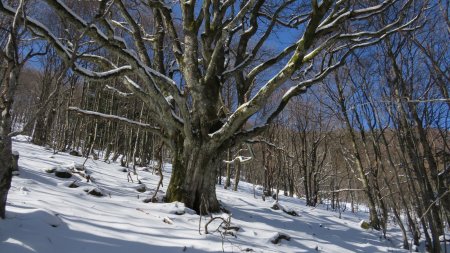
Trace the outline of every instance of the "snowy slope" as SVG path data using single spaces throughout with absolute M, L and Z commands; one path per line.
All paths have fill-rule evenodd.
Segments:
M 280 211 L 271 209 L 272 200 L 261 200 L 261 192 L 257 190 L 257 198 L 253 198 L 253 186 L 242 181 L 239 191 L 235 192 L 217 186 L 217 193 L 220 200 L 232 213 L 231 224 L 241 227 L 235 237 L 230 235 L 224 237 L 218 232 L 205 235 L 203 227 L 209 218 L 201 220 L 201 234 L 199 234 L 199 216 L 187 209 L 180 203 L 159 204 L 142 202 L 151 192 L 140 193 L 136 191 L 138 184 L 127 181 L 127 175 L 119 165 L 90 160 L 85 164 L 95 182 L 87 183 L 85 179 L 79 177 L 78 188 L 67 187 L 77 178 L 62 179 L 44 171 L 55 167 L 68 168 L 75 163 L 84 163 L 84 158 L 71 156 L 65 153 L 53 154 L 50 150 L 27 143 L 22 137 L 13 143 L 13 149 L 20 152 L 20 175 L 14 177 L 8 200 L 6 220 L 0 220 L 0 253 L 36 252 L 53 253 L 105 252 L 109 253 L 166 252 L 238 252 L 246 251 L 261 252 L 401 252 L 399 232 L 394 228 L 390 230 L 389 240 L 381 239 L 378 231 L 363 231 L 358 224 L 362 217 L 345 212 L 340 220 L 337 213 L 327 211 L 322 207 L 313 208 L 305 206 L 303 200 L 281 197 L 280 204 L 299 213 L 298 217 L 291 216 Z M 154 189 L 159 177 L 139 168 L 139 178 L 148 189 Z M 291 241 L 283 240 L 276 245 L 269 242 L 278 232 L 291 236 Z M 98 187 L 106 196 L 98 197 L 89 195 L 85 192 Z M 216 221 L 209 226 L 209 231 L 215 231 L 220 222 Z M 167 186 L 169 175 L 165 174 L 165 186 Z M 221 216 L 227 218 L 227 214 L 217 214 Z M 184 211 L 183 215 L 175 214 Z

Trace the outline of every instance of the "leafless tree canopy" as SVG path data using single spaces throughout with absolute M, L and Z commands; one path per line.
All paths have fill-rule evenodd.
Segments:
M 412 188 L 407 191 L 425 196 L 421 211 L 434 202 L 433 191 L 444 194 L 445 189 L 438 187 L 440 165 L 428 140 L 426 125 L 417 111 L 421 103 L 438 103 L 448 106 L 448 49 L 437 55 L 435 45 L 425 46 L 421 38 L 428 37 L 421 32 L 439 24 L 448 32 L 448 14 L 443 3 L 407 0 L 362 1 L 344 0 L 279 1 L 265 0 L 206 0 L 202 1 L 122 0 L 79 1 L 50 0 L 34 1 L 0 1 L 1 20 L 13 20 L 16 26 L 3 22 L 1 58 L 11 64 L 7 70 L 16 69 L 15 79 L 2 79 L 2 90 L 11 94 L 0 103 L 11 100 L 16 90 L 4 81 L 17 80 L 21 71 L 42 73 L 36 84 L 26 84 L 39 88 L 39 97 L 28 102 L 39 104 L 30 118 L 17 102 L 15 122 L 22 124 L 22 128 L 12 132 L 10 118 L 1 133 L 8 138 L 22 131 L 32 131 L 34 143 L 48 144 L 50 137 L 44 126 L 57 124 L 59 144 L 54 149 L 67 150 L 83 144 L 88 157 L 97 145 L 102 145 L 109 159 L 110 153 L 126 153 L 124 164 L 149 161 L 157 146 L 160 153 L 167 148 L 174 168 L 166 197 L 167 201 L 181 201 L 198 212 L 217 211 L 221 208 L 215 194 L 216 178 L 222 175 L 221 167 L 226 165 L 226 187 L 230 186 L 231 167 L 235 167 L 235 190 L 241 174 L 246 177 L 246 168 L 260 162 L 264 170 L 262 177 L 267 196 L 284 184 L 287 192 L 300 194 L 300 185 L 309 205 L 317 205 L 323 192 L 331 194 L 333 205 L 340 194 L 353 198 L 357 194 L 363 194 L 370 208 L 371 226 L 380 230 L 385 223 L 389 202 L 381 195 L 389 177 L 382 179 L 377 175 L 394 175 L 386 171 L 388 166 L 397 166 L 399 154 L 404 154 L 404 163 L 413 163 L 419 176 L 422 170 L 430 170 L 433 180 L 420 182 L 420 191 Z M 414 90 L 413 74 L 411 48 L 417 49 L 425 59 L 430 86 Z M 439 96 L 426 99 L 414 94 L 433 86 Z M 40 57 L 40 67 L 23 70 L 23 63 L 34 57 Z M 427 159 L 426 163 L 414 160 L 415 142 L 420 142 L 420 150 Z M 77 140 L 76 129 L 80 125 L 94 132 L 86 135 L 84 141 Z M 406 133 L 394 141 L 401 149 L 390 149 L 396 131 Z M 439 223 L 439 208 L 434 208 L 430 224 Z M 441 17 L 433 25 L 429 19 L 432 14 Z M 411 121 L 419 128 L 408 133 Z M 350 174 L 356 175 L 359 183 L 354 183 Z M 395 189 L 389 188 L 389 195 L 395 195 Z M 325 181 L 331 188 L 324 192 Z M 375 170 L 374 175 L 367 174 L 367 170 Z M 120 128 L 128 133 L 119 135 Z M 405 200 L 401 206 L 411 206 Z M 376 106 L 374 100 L 386 107 Z M 57 97 L 66 95 L 66 101 Z

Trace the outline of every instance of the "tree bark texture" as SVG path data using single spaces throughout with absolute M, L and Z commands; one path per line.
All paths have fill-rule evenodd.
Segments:
M 9 105 L 1 111 L 0 122 L 0 218 L 4 219 L 6 214 L 6 209 L 7 195 L 11 185 L 12 175 L 12 150 L 11 139 L 8 135 L 10 131 L 10 122 Z
M 217 168 L 220 162 L 215 149 L 204 146 L 198 143 L 186 143 L 180 149 L 181 143 L 177 143 L 172 161 L 172 173 L 166 197 L 168 202 L 175 201 L 179 201 L 184 203 L 188 207 L 195 210 L 200 213 L 216 212 L 220 210 L 220 206 L 216 196 L 215 187 L 217 172 Z

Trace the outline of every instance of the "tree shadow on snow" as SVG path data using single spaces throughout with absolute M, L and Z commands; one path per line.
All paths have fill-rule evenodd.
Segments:
M 239 220 L 249 223 L 242 228 L 258 231 L 257 223 L 262 223 L 267 228 L 271 227 L 272 231 L 264 229 L 264 232 L 281 232 L 285 233 L 291 236 L 291 241 L 285 243 L 292 247 L 298 248 L 300 253 L 304 249 L 309 249 L 305 252 L 314 252 L 315 248 L 311 248 L 311 245 L 317 245 L 320 250 L 324 247 L 329 249 L 338 248 L 350 252 L 359 252 L 364 253 L 381 251 L 375 245 L 386 247 L 386 242 L 382 242 L 377 235 L 350 227 L 344 225 L 332 220 L 325 216 L 315 217 L 301 215 L 296 217 L 286 214 L 279 210 L 273 210 L 268 207 L 259 209 L 242 206 L 235 207 L 229 206 L 234 218 L 235 223 L 239 224 Z M 306 234 L 304 238 L 297 236 L 300 232 Z M 391 252 L 396 249 L 390 248 Z
M 7 219 L 0 221 L 0 248 L 2 253 L 29 253 L 33 252 L 52 253 L 78 253 L 82 252 L 109 253 L 131 253 L 150 252 L 154 253 L 191 252 L 209 252 L 204 250 L 194 248 L 190 243 L 191 239 L 179 237 L 175 239 L 180 241 L 179 245 L 174 244 L 174 236 L 167 235 L 171 228 L 167 230 L 165 234 L 157 233 L 153 233 L 152 228 L 148 227 L 148 232 L 142 233 L 136 233 L 131 230 L 111 228 L 112 227 L 98 227 L 98 224 L 89 221 L 77 220 L 76 222 L 86 226 L 90 231 L 81 231 L 72 229 L 63 221 L 67 218 L 56 216 L 50 212 L 40 209 L 35 210 L 22 213 L 8 211 Z M 116 234 L 124 234 L 121 238 L 104 235 L 98 235 L 99 229 L 104 230 L 106 234 L 108 230 Z M 140 241 L 131 241 L 124 239 L 128 236 L 135 238 L 141 238 Z M 221 249 L 211 249 L 212 252 L 216 252 L 221 251 Z

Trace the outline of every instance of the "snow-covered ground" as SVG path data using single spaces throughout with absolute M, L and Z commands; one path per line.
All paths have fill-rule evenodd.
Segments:
M 356 215 L 345 211 L 340 220 L 337 213 L 328 211 L 323 207 L 312 208 L 306 207 L 303 200 L 281 196 L 280 203 L 286 208 L 296 211 L 300 216 L 291 216 L 279 210 L 270 209 L 273 204 L 272 200 L 262 201 L 261 192 L 257 190 L 257 199 L 253 194 L 253 186 L 244 182 L 240 183 L 239 191 L 235 192 L 217 187 L 218 198 L 232 214 L 231 223 L 239 227 L 236 236 L 228 235 L 223 237 L 220 232 L 213 232 L 219 227 L 220 219 L 209 225 L 210 234 L 205 234 L 204 225 L 210 218 L 201 219 L 200 235 L 199 228 L 200 217 L 179 203 L 143 203 L 157 184 L 159 177 L 138 167 L 139 178 L 149 191 L 142 193 L 137 192 L 138 183 L 127 182 L 127 175 L 119 165 L 90 160 L 85 165 L 94 182 L 87 183 L 85 179 L 75 175 L 67 179 L 57 178 L 54 174 L 45 171 L 52 168 L 70 168 L 75 164 L 84 162 L 84 158 L 77 157 L 64 153 L 53 154 L 51 150 L 28 143 L 21 137 L 13 143 L 13 149 L 20 152 L 20 175 L 14 177 L 7 204 L 7 218 L 0 221 L 0 253 L 40 252 L 45 253 L 93 252 L 97 253 L 180 252 L 298 252 L 403 252 L 400 248 L 401 243 L 399 230 L 394 227 L 389 229 L 389 240 L 381 239 L 379 231 L 362 230 L 358 224 L 366 214 L 362 213 Z M 278 233 L 285 234 L 291 237 L 290 241 L 282 240 L 276 245 L 270 242 Z M 85 192 L 95 188 L 99 189 L 106 195 L 102 197 L 91 196 Z M 77 189 L 68 186 L 78 178 Z M 165 173 L 164 188 L 168 183 L 169 175 Z M 222 216 L 227 220 L 227 214 L 218 214 L 214 216 Z

